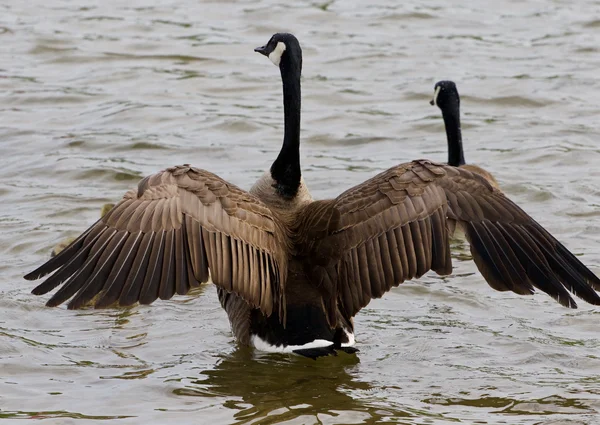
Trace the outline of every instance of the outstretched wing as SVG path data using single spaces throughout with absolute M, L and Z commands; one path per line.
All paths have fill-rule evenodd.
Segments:
M 488 283 L 496 290 L 510 290 L 519 294 L 531 294 L 537 288 L 549 294 L 562 304 L 571 307 L 577 307 L 568 290 L 591 304 L 600 304 L 600 298 L 593 288 L 600 289 L 600 280 L 560 243 L 521 209 L 482 177 L 467 170 L 420 160 L 392 168 L 343 193 L 334 200 L 317 202 L 308 206 L 299 233 L 302 237 L 299 244 L 310 265 L 307 269 L 324 293 L 330 320 L 335 321 L 336 306 L 351 318 L 373 298 L 379 298 L 392 287 L 432 270 L 446 275 L 452 271 L 449 242 L 450 230 L 457 224 L 465 231 L 476 265 Z
M 69 308 L 79 308 L 90 303 L 99 308 L 117 303 L 122 306 L 138 303 L 149 304 L 158 298 L 169 299 L 176 293 L 185 295 L 189 289 L 209 280 L 209 272 L 213 282 L 228 291 L 236 293 L 269 316 L 276 305 L 283 309 L 284 286 L 287 269 L 287 243 L 284 232 L 267 207 L 257 198 L 207 171 L 186 166 L 172 167 L 142 180 L 137 189 L 127 192 L 122 201 L 59 254 L 24 277 L 32 281 L 56 270 L 56 272 L 33 290 L 36 295 L 44 294 L 62 284 L 60 288 L 46 304 L 53 307 L 71 298 Z

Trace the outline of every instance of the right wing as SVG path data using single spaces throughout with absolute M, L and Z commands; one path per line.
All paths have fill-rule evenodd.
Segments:
M 450 230 L 455 224 L 464 229 L 476 264 L 485 279 L 494 289 L 502 291 L 510 290 L 519 294 L 532 294 L 535 287 L 547 293 L 565 306 L 577 307 L 568 291 L 593 304 L 600 304 L 600 297 L 593 289 L 600 289 L 600 280 L 571 253 L 526 213 L 481 176 L 459 168 L 419 160 L 392 168 L 343 193 L 335 199 L 315 202 L 307 207 L 298 231 L 300 250 L 307 259 L 307 269 L 322 292 L 330 323 L 335 323 L 337 307 L 348 317 L 352 317 L 373 298 L 379 298 L 392 287 L 432 270 L 446 275 L 452 271 L 449 241 Z
M 61 288 L 47 302 L 47 306 L 56 306 L 72 297 L 68 307 L 73 309 L 80 308 L 90 303 L 99 308 L 115 304 L 126 306 L 136 303 L 149 304 L 158 298 L 169 299 L 176 293 L 185 295 L 189 289 L 209 280 L 209 272 L 213 282 L 226 290 L 238 294 L 252 306 L 269 316 L 277 306 L 281 315 L 285 305 L 283 298 L 289 245 L 285 233 L 267 206 L 257 198 L 207 171 L 186 166 L 177 166 L 141 180 L 137 191 L 129 191 L 114 208 L 55 257 L 24 277 L 29 280 L 35 280 L 53 271 L 58 270 L 32 291 L 37 295 L 44 294 L 62 284 Z

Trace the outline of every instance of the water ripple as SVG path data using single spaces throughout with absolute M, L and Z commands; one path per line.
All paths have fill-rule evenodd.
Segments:
M 283 128 L 279 71 L 253 50 L 277 31 L 294 30 L 303 44 L 303 175 L 315 198 L 332 197 L 392 165 L 415 158 L 446 159 L 446 140 L 439 111 L 429 105 L 435 81 L 453 78 L 460 89 L 466 160 L 493 170 L 503 189 L 595 271 L 600 273 L 600 181 L 598 53 L 596 2 L 585 0 L 577 4 L 543 1 L 447 4 L 443 2 L 284 2 L 273 0 L 242 2 L 96 3 L 53 1 L 5 3 L 0 21 L 0 132 L 3 162 L 0 168 L 0 312 L 0 419 L 45 419 L 53 423 L 107 421 L 130 424 L 207 421 L 215 423 L 430 424 L 462 423 L 593 424 L 600 410 L 598 308 L 583 305 L 576 311 L 566 311 L 542 294 L 526 297 L 492 291 L 478 274 L 465 242 L 453 241 L 453 273 L 445 278 L 429 273 L 417 282 L 405 283 L 365 308 L 355 319 L 359 353 L 316 361 L 281 355 L 264 355 L 237 345 L 211 285 L 170 301 L 122 309 L 73 311 L 43 306 L 45 299 L 30 294 L 33 285 L 21 276 L 49 257 L 52 246 L 97 220 L 101 205 L 118 200 L 144 176 L 175 164 L 193 163 L 246 188 L 269 167 L 280 146 Z

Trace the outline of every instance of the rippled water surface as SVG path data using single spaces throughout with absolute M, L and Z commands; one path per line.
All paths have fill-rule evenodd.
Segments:
M 79 423 L 95 419 L 122 423 L 303 424 L 402 423 L 600 424 L 600 310 L 582 304 L 580 310 L 565 310 L 543 294 L 525 298 L 492 291 L 477 272 L 464 246 L 457 243 L 453 275 L 443 278 L 430 274 L 416 282 L 402 285 L 362 310 L 356 321 L 359 355 L 315 360 L 257 353 L 236 345 L 212 285 L 187 296 L 122 310 L 74 311 L 44 308 L 45 298 L 29 294 L 34 285 L 20 276 L 48 258 L 52 245 L 81 231 L 97 219 L 102 204 L 117 200 L 143 176 L 171 165 L 191 162 L 246 188 L 269 166 L 279 149 L 283 130 L 279 71 L 253 50 L 277 31 L 295 32 L 304 48 L 302 160 L 305 178 L 316 198 L 330 197 L 394 164 L 415 158 L 446 159 L 445 137 L 439 111 L 428 104 L 436 80 L 452 78 L 461 90 L 466 159 L 493 170 L 503 189 L 595 271 L 600 273 L 600 2 L 547 1 L 447 2 L 439 0 L 378 1 L 161 1 L 8 0 L 0 8 L 0 420 L 44 418 L 44 423 Z

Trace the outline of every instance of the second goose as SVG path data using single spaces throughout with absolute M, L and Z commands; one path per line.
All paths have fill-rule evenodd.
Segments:
M 283 83 L 284 133 L 282 149 L 268 172 L 247 192 L 207 171 L 187 165 L 172 167 L 142 180 L 136 189 L 129 191 L 115 207 L 55 257 L 24 277 L 33 280 L 55 272 L 32 291 L 39 295 L 60 287 L 46 304 L 53 307 L 69 300 L 68 308 L 123 306 L 144 304 L 182 294 L 212 278 L 237 340 L 264 350 L 298 353 L 312 358 L 341 350 L 354 351 L 353 317 L 374 298 L 381 297 L 394 286 L 432 270 L 441 275 L 452 272 L 448 228 L 457 224 L 466 233 L 477 267 L 493 289 L 530 295 L 536 288 L 547 293 L 564 306 L 576 308 L 571 293 L 592 304 L 600 304 L 600 280 L 547 231 L 483 177 L 467 169 L 421 160 L 395 166 L 342 193 L 335 199 L 313 201 L 302 179 L 299 156 L 301 47 L 292 34 L 275 34 L 266 45 L 256 49 L 279 67 Z
M 447 137 L 448 149 L 448 165 L 464 168 L 476 173 L 487 179 L 493 186 L 498 187 L 498 183 L 491 173 L 476 165 L 465 163 L 462 141 L 462 136 L 460 118 L 460 99 L 456 84 L 452 81 L 438 81 L 434 87 L 434 95 L 429 104 L 439 106 L 442 113 Z

